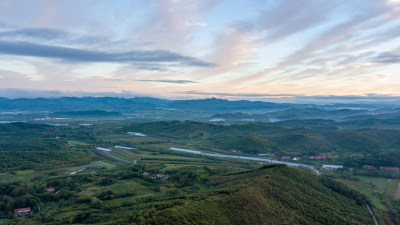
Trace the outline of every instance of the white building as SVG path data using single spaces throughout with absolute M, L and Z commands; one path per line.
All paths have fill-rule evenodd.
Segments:
M 343 169 L 343 165 L 323 165 L 322 168 L 328 170 Z

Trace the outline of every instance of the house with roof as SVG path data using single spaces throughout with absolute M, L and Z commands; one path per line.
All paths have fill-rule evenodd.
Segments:
M 31 207 L 25 207 L 27 208 L 22 208 L 14 209 L 14 214 L 20 217 L 23 217 L 31 215 L 32 211 L 31 212 Z
M 169 177 L 169 175 L 160 174 L 156 174 L 157 178 L 160 179 L 168 179 Z
M 141 175 L 147 176 L 151 174 L 148 172 L 143 172 L 143 174 Z
M 376 167 L 372 165 L 364 165 L 363 168 L 365 169 L 372 170 L 376 170 Z
M 54 192 L 56 188 L 54 187 L 46 187 L 48 188 L 44 188 L 44 192 Z
M 338 169 L 343 169 L 343 165 L 323 165 L 322 168 L 326 170 L 331 171 Z
M 383 170 L 393 172 L 400 172 L 400 168 L 398 167 L 385 167 L 381 166 L 380 169 Z

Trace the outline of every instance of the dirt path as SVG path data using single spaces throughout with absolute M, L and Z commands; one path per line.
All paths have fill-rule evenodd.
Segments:
M 379 225 L 373 213 L 368 204 L 366 205 L 369 212 L 372 216 L 374 221 L 375 225 Z
M 397 186 L 397 190 L 395 195 L 395 199 L 400 199 L 400 181 L 399 181 Z

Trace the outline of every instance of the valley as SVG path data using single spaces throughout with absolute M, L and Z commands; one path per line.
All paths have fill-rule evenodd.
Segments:
M 229 110 L 217 116 L 224 118 L 215 122 L 210 121 L 215 111 L 196 111 L 186 118 L 180 112 L 168 113 L 171 119 L 154 118 L 149 115 L 162 115 L 165 110 L 151 109 L 140 120 L 136 117 L 132 120 L 131 115 L 138 115 L 141 110 L 135 110 L 126 117 L 123 113 L 105 113 L 98 111 L 91 113 L 68 113 L 71 117 L 59 117 L 51 112 L 27 112 L 15 114 L 1 114 L 3 121 L 14 121 L 0 124 L 0 224 L 18 223 L 23 224 L 168 224 L 201 222 L 207 224 L 373 224 L 373 218 L 366 207 L 368 203 L 379 224 L 398 224 L 400 204 L 396 194 L 400 178 L 400 130 L 385 128 L 332 128 L 333 124 L 343 123 L 344 118 L 330 118 L 329 126 L 323 121 L 308 118 L 284 119 L 278 116 L 279 110 L 274 112 L 274 117 L 281 118 L 278 122 L 268 122 L 265 115 L 265 122 L 230 119 L 225 115 L 236 115 Z M 16 209 L 30 208 L 29 216 L 20 217 L 12 212 Z M 360 113 L 356 111 L 339 114 L 345 116 Z M 182 120 L 173 120 L 178 114 Z M 106 112 L 112 109 L 101 108 Z M 282 109 L 285 116 L 287 109 Z M 55 191 L 48 192 L 50 187 Z

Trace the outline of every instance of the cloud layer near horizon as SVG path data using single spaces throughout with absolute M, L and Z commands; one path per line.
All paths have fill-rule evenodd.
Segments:
M 24 88 L 47 89 L 51 88 L 74 91 L 112 93 L 124 90 L 165 95 L 169 97 L 182 97 L 199 93 L 210 96 L 205 93 L 218 93 L 237 98 L 256 97 L 277 97 L 286 92 L 286 97 L 301 96 L 363 96 L 367 93 L 376 93 L 384 95 L 400 95 L 400 43 L 400 2 L 396 0 L 319 1 L 315 0 L 257 1 L 210 0 L 206 1 L 185 0 L 147 1 L 122 1 L 110 2 L 105 0 L 93 1 L 64 0 L 51 2 L 40 0 L 34 2 L 4 0 L 0 2 L 0 88 Z
M 118 92 L 95 92 L 73 91 L 47 90 L 31 89 L 0 88 L 0 97 L 12 99 L 23 98 L 48 98 L 71 97 L 116 97 L 123 98 L 146 97 L 151 97 L 163 99 L 178 100 L 183 99 L 187 100 L 194 99 L 212 98 L 210 97 L 232 100 L 240 100 L 261 101 L 281 103 L 297 103 L 302 104 L 306 103 L 315 104 L 351 103 L 360 104 L 384 104 L 399 107 L 400 105 L 400 96 L 375 94 L 374 93 L 363 95 L 344 95 L 340 96 L 334 95 L 319 95 L 311 96 L 288 94 L 274 94 L 252 93 L 212 93 L 189 91 L 181 93 L 177 96 L 172 98 L 165 95 L 157 95 L 150 93 L 142 93 L 125 90 Z

